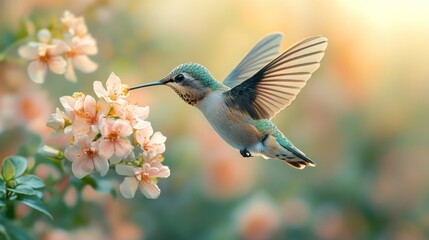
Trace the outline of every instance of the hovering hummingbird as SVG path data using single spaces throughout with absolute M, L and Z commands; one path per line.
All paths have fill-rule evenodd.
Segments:
M 196 63 L 188 63 L 180 65 L 174 69 L 165 77 L 158 81 L 131 87 L 129 90 L 158 85 L 166 85 L 173 89 L 186 103 L 196 107 L 201 111 L 218 134 L 229 144 L 240 151 L 243 157 L 261 156 L 265 158 L 279 159 L 298 169 L 302 169 L 308 166 L 315 166 L 314 162 L 288 140 L 284 135 L 270 120 L 279 112 L 289 105 L 304 86 L 311 75 L 319 66 L 327 45 L 327 38 L 320 36 L 311 37 L 297 43 L 278 56 L 281 42 L 283 35 L 279 33 L 274 33 L 266 37 L 256 44 L 238 65 L 226 78 L 222 83 L 217 81 L 204 66 Z

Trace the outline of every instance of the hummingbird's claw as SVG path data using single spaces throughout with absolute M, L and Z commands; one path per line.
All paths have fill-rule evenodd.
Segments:
M 242 150 L 240 150 L 240 154 L 244 157 L 247 158 L 248 157 L 252 157 L 251 153 L 246 149 Z

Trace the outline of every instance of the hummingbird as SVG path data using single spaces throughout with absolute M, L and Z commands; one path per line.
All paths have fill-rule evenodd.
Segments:
M 279 33 L 273 33 L 260 40 L 222 82 L 217 81 L 205 67 L 197 63 L 188 63 L 182 64 L 173 69 L 167 76 L 158 81 L 139 85 L 129 88 L 130 90 L 159 85 L 165 85 L 173 89 L 186 103 L 199 109 L 217 133 L 232 147 L 239 150 L 243 157 L 261 156 L 266 159 L 279 159 L 297 169 L 302 169 L 308 166 L 314 167 L 315 163 L 300 150 L 292 144 L 274 124 L 271 120 L 277 113 L 289 105 L 304 86 L 315 70 L 319 67 L 327 46 L 327 38 L 320 36 L 309 37 L 293 45 L 281 54 L 279 52 L 283 34 Z

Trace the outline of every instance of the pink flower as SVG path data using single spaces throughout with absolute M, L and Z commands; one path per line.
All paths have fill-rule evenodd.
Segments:
M 128 88 L 124 87 L 121 83 L 120 79 L 112 72 L 109 77 L 106 83 L 106 89 L 105 89 L 100 81 L 94 81 L 93 85 L 94 89 L 94 91 L 99 98 L 103 98 L 110 103 L 116 103 L 121 104 L 121 105 L 126 103 L 125 99 L 128 95 Z
M 135 129 L 141 129 L 149 127 L 151 125 L 150 122 L 144 120 L 148 117 L 149 111 L 149 107 L 142 107 L 135 105 L 130 104 L 126 104 L 125 106 L 120 107 L 117 106 L 115 110 L 122 119 L 127 120 L 130 122 L 131 126 Z
M 66 62 L 60 55 L 68 48 L 63 41 L 54 41 L 51 45 L 43 43 L 30 42 L 26 45 L 20 47 L 18 50 L 19 55 L 23 58 L 29 60 L 33 60 L 29 65 L 27 70 L 30 77 L 35 83 L 43 83 L 46 77 L 46 74 L 48 69 L 57 74 L 62 74 L 65 72 Z
M 136 137 L 136 141 L 140 144 L 141 148 L 145 151 L 151 152 L 156 155 L 163 153 L 165 150 L 165 144 L 164 144 L 167 138 L 161 133 L 156 131 L 153 135 L 153 130 L 151 126 L 150 126 L 143 129 L 140 129 L 136 131 L 135 135 Z
M 112 163 L 115 163 L 121 159 L 125 158 L 129 155 L 133 148 L 128 138 L 126 138 L 134 132 L 129 122 L 121 119 L 116 119 L 109 118 L 107 119 L 102 119 L 100 126 L 100 129 L 102 137 L 100 141 L 100 149 L 101 153 L 105 158 L 109 159 L 115 154 L 117 158 L 113 158 L 110 160 L 114 159 Z
M 72 162 L 72 171 L 75 176 L 80 179 L 94 171 L 94 169 L 99 172 L 101 176 L 104 176 L 107 172 L 109 168 L 109 164 L 106 158 L 100 154 L 98 142 L 93 142 L 93 140 L 86 135 L 85 135 L 78 138 L 76 142 L 72 145 L 66 148 L 65 152 L 65 156 Z
M 86 95 L 81 92 L 76 92 L 72 95 L 74 96 L 66 96 L 60 97 L 60 102 L 62 105 L 66 113 L 70 118 L 74 119 L 74 117 L 73 112 L 79 108 L 76 108 L 81 106 L 81 104 L 80 102 L 84 101 Z
M 75 102 L 73 114 L 74 114 L 73 128 L 73 132 L 75 136 L 80 136 L 86 134 L 92 135 L 98 133 L 98 128 L 99 122 L 101 118 L 107 116 L 110 110 L 110 106 L 104 99 L 100 99 L 97 103 L 93 97 L 88 95 L 84 99 L 80 99 Z
M 138 187 L 140 188 L 140 190 L 147 198 L 154 199 L 158 198 L 160 194 L 160 190 L 156 183 L 156 178 L 166 178 L 170 176 L 170 170 L 167 166 L 163 166 L 158 160 L 157 164 L 144 163 L 142 167 L 138 167 L 127 165 L 122 165 L 120 164 L 116 165 L 116 172 L 120 175 L 128 176 L 124 180 L 120 185 L 119 189 L 122 195 L 126 198 L 133 198 Z
M 74 82 L 76 81 L 76 75 L 74 69 L 74 67 L 85 73 L 89 73 L 94 71 L 97 69 L 98 65 L 90 59 L 89 59 L 87 55 L 94 55 L 98 52 L 95 39 L 88 35 L 81 38 L 79 37 L 73 37 L 68 41 L 67 41 L 69 48 L 66 52 L 67 66 L 65 73 L 65 78 Z
M 63 16 L 61 19 L 61 21 L 64 27 L 66 32 L 71 35 L 74 36 L 84 37 L 88 32 L 88 30 L 83 17 L 74 17 L 76 16 L 68 11 L 65 11 Z

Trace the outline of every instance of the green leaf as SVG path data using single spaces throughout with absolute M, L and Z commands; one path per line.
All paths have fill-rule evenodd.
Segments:
M 8 181 L 12 180 L 15 174 L 15 169 L 14 165 L 10 159 L 8 158 L 4 160 L 2 165 L 2 169 L 1 173 L 5 181 Z
M 26 171 L 27 167 L 27 159 L 21 156 L 10 156 L 12 157 L 7 158 L 11 160 L 15 167 L 15 178 L 20 176 Z
M 35 196 L 31 196 L 21 195 L 18 199 L 18 201 L 20 201 L 24 204 L 46 215 L 52 220 L 53 220 L 53 218 L 51 214 L 49 212 L 44 202 Z
M 5 227 L 5 225 L 4 227 L 1 223 L 0 225 L 0 237 L 2 237 L 1 239 L 9 240 L 11 239 Z
M 17 185 L 25 185 L 30 187 L 34 189 L 46 187 L 44 181 L 40 178 L 34 175 L 24 175 L 26 176 L 22 176 L 14 180 L 19 184 Z
M 32 238 L 27 234 L 25 230 L 15 225 L 9 220 L 5 218 L 0 216 L 0 225 L 4 228 L 0 228 L 0 239 L 13 240 L 31 240 Z
M 2 207 L 6 206 L 6 204 L 4 200 L 2 199 L 0 199 L 0 207 Z
M 16 186 L 16 188 L 8 188 L 8 190 L 19 194 L 30 195 L 35 195 L 36 193 L 36 191 L 32 190 L 34 189 L 29 186 L 25 185 L 20 185 Z

